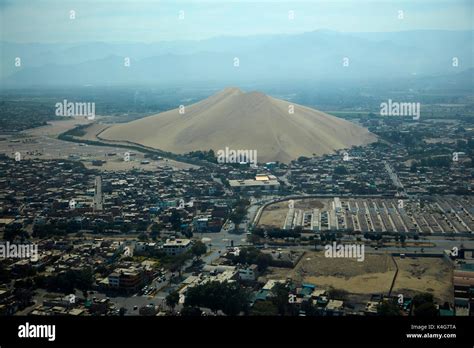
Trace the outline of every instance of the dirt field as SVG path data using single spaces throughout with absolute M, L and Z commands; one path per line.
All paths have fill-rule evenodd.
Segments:
M 328 208 L 328 200 L 327 200 L 305 199 L 307 200 L 295 200 L 295 201 L 294 205 L 296 209 L 310 210 L 315 209 L 319 209 Z
M 285 221 L 288 211 L 288 207 L 289 201 L 284 201 L 269 205 L 264 211 L 263 211 L 258 225 L 261 227 L 276 227 L 281 228 Z M 322 209 L 328 206 L 328 201 L 326 200 L 304 199 L 306 200 L 294 200 L 294 207 L 297 209 L 307 210 L 318 209 Z
M 312 283 L 324 287 L 333 287 L 337 289 L 343 289 L 351 293 L 361 294 L 382 293 L 388 293 L 395 271 L 395 266 L 389 256 L 385 255 L 365 255 L 365 262 L 359 262 L 354 259 L 342 259 L 326 258 L 323 252 L 313 253 L 304 256 L 293 272 L 295 278 L 300 278 L 302 281 Z
M 86 118 L 78 118 L 80 117 L 75 118 L 71 117 L 70 119 L 58 121 L 49 121 L 48 125 L 30 129 L 24 131 L 24 133 L 33 136 L 45 136 L 54 137 L 62 133 L 75 127 L 80 124 L 88 124 L 92 122 Z
M 102 171 L 127 171 L 133 169 L 140 169 L 148 171 L 154 171 L 162 167 L 169 166 L 175 170 L 182 169 L 187 169 L 195 166 L 186 163 L 173 161 L 165 159 L 157 161 L 158 160 L 148 160 L 151 162 L 147 164 L 142 164 L 141 161 L 145 159 L 142 153 L 135 152 L 136 156 L 132 160 L 128 162 L 123 161 L 123 154 L 126 149 L 120 149 L 120 151 L 116 157 L 112 159 L 107 157 L 107 162 L 100 167 L 94 166 L 89 162 L 84 162 L 84 164 L 87 168 L 91 168 L 98 169 Z
M 170 159 L 156 160 L 149 160 L 150 164 L 141 164 L 140 162 L 145 159 L 143 153 L 137 151 L 133 151 L 122 148 L 118 152 L 119 156 L 113 159 L 108 159 L 107 163 L 102 166 L 101 170 L 130 170 L 135 168 L 139 168 L 145 170 L 154 170 L 159 167 L 169 166 L 176 170 L 194 168 L 198 168 L 198 166 L 182 162 L 175 161 Z M 104 142 L 103 140 L 98 138 L 97 135 L 111 126 L 107 124 L 95 123 L 86 128 L 86 134 L 80 137 L 81 139 L 95 141 L 100 141 Z M 134 159 L 129 162 L 123 162 L 123 155 L 126 151 L 135 153 Z M 92 167 L 91 164 L 86 164 L 87 167 Z M 120 145 L 120 142 L 116 143 Z
M 358 262 L 354 259 L 326 258 L 323 252 L 307 252 L 293 270 L 272 268 L 271 273 L 265 276 L 266 279 L 285 279 L 289 277 L 298 282 L 308 282 L 324 288 L 332 287 L 345 290 L 350 293 L 361 295 L 367 295 L 377 293 L 388 294 L 396 269 L 395 265 L 390 255 L 376 254 L 365 254 L 365 262 Z M 453 300 L 452 283 L 452 270 L 441 258 L 409 258 L 405 259 L 395 258 L 398 265 L 399 271 L 392 294 L 404 294 L 404 296 L 411 296 L 415 293 L 428 292 L 433 294 L 438 303 L 442 303 Z
M 284 201 L 285 202 L 280 202 L 269 206 L 263 211 L 259 221 L 259 226 L 272 227 L 277 227 L 281 228 L 284 224 L 288 209 L 288 202 Z
M 395 258 L 399 268 L 399 272 L 392 294 L 402 294 L 410 296 L 414 292 L 428 292 L 434 295 L 434 296 L 439 303 L 443 303 L 446 301 L 453 302 L 452 267 L 440 258 L 404 258 L 406 259 Z
M 61 121 L 52 121 L 46 126 L 26 130 L 20 134 L 4 136 L 0 144 L 0 152 L 12 157 L 17 151 L 21 153 L 23 159 L 39 158 L 47 160 L 52 159 L 65 159 L 80 160 L 87 168 L 91 168 L 103 171 L 112 170 L 129 170 L 136 168 L 153 171 L 158 170 L 163 167 L 167 166 L 177 170 L 192 168 L 199 168 L 197 166 L 182 162 L 178 162 L 170 159 L 154 160 L 149 160 L 150 164 L 142 164 L 141 161 L 145 159 L 143 153 L 114 146 L 112 143 L 110 146 L 101 146 L 80 144 L 56 139 L 59 134 L 73 128 L 79 124 L 87 124 L 91 122 L 84 118 L 70 118 L 72 119 Z M 89 127 L 90 131 L 83 138 L 87 140 L 96 140 L 95 133 L 107 126 L 98 123 L 94 124 Z M 128 151 L 135 154 L 128 163 L 123 161 L 124 153 Z M 92 166 L 92 160 L 105 160 L 107 161 L 102 167 Z M 115 153 L 115 156 L 105 156 L 111 153 Z

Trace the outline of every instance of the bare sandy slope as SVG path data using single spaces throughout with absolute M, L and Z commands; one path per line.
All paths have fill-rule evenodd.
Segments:
M 198 103 L 186 106 L 184 114 L 179 114 L 179 108 L 123 124 L 114 125 L 101 134 L 101 138 L 111 140 L 125 140 L 176 153 L 185 153 L 196 150 L 216 150 L 228 148 L 236 150 L 257 150 L 258 162 L 277 161 L 288 162 L 301 156 L 322 155 L 338 149 L 348 148 L 354 145 L 362 145 L 375 141 L 376 137 L 365 129 L 352 123 L 306 107 L 294 104 L 294 114 L 289 113 L 290 102 L 279 100 L 257 92 L 245 93 L 236 88 L 228 88 Z

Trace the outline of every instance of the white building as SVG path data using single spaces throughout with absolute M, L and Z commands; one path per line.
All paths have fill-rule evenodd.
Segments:
M 260 174 L 256 175 L 255 179 L 230 180 L 229 179 L 229 184 L 232 189 L 236 191 L 277 191 L 280 187 L 280 183 L 274 175 L 264 175 Z
M 191 248 L 191 240 L 187 239 L 167 239 L 165 244 L 163 244 L 163 248 L 164 252 L 168 255 L 172 255 L 172 256 L 181 254 L 187 251 Z
M 257 265 L 251 265 L 251 266 L 244 268 L 239 269 L 239 277 L 241 280 L 248 281 L 252 281 L 256 280 L 257 276 Z

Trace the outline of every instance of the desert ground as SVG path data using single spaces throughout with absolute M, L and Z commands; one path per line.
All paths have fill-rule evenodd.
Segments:
M 283 225 L 288 212 L 289 201 L 283 201 L 267 206 L 262 213 L 258 225 L 260 227 L 274 227 L 281 228 Z M 330 200 L 326 199 L 305 199 L 303 200 L 294 200 L 294 207 L 297 209 L 307 210 L 318 209 L 329 209 Z
M 24 131 L 23 133 L 32 136 L 42 136 L 55 137 L 64 132 L 73 128 L 78 125 L 90 124 L 94 121 L 89 120 L 84 117 L 72 117 L 66 120 L 54 121 L 48 122 L 48 125 L 30 129 Z
M 338 289 L 343 289 L 351 293 L 361 294 L 382 293 L 388 293 L 396 268 L 390 256 L 377 254 L 371 255 L 365 254 L 365 262 L 359 262 L 354 259 L 342 259 L 326 258 L 323 252 L 307 252 L 291 273 L 292 278 L 299 281 L 312 283 L 322 287 L 332 287 Z
M 406 297 L 416 292 L 425 292 L 432 293 L 437 300 L 442 304 L 446 301 L 453 302 L 453 288 L 452 281 L 453 271 L 451 266 L 446 263 L 442 258 L 394 258 L 399 268 L 399 272 L 394 287 L 392 294 L 405 294 Z
M 365 254 L 365 262 L 359 262 L 354 259 L 332 258 L 326 258 L 323 252 L 306 251 L 298 264 L 293 269 L 273 268 L 261 279 L 283 279 L 290 278 L 299 283 L 311 283 L 323 288 L 332 288 L 345 290 L 349 293 L 359 295 L 382 294 L 388 294 L 397 267 L 389 254 Z M 400 269 L 392 291 L 392 295 L 402 294 L 406 297 L 421 292 L 427 292 L 432 293 L 438 302 L 452 301 L 452 268 L 440 258 L 408 258 L 402 259 L 396 256 L 394 259 Z
M 288 201 L 280 202 L 279 203 L 273 204 L 264 209 L 260 218 L 258 226 L 261 227 L 280 227 L 284 224 L 288 209 Z
M 5 135 L 1 137 L 0 144 L 0 153 L 3 153 L 10 157 L 14 157 L 15 152 L 20 152 L 22 159 L 40 158 L 41 159 L 67 159 L 80 160 L 88 168 L 92 168 L 103 171 L 112 170 L 129 170 L 133 169 L 154 170 L 167 166 L 176 170 L 193 168 L 197 168 L 197 166 L 164 158 L 161 160 L 149 160 L 150 164 L 144 164 L 140 162 L 145 160 L 144 154 L 136 151 L 132 151 L 111 145 L 109 146 L 101 146 L 82 144 L 61 140 L 57 138 L 58 135 L 81 124 L 92 124 L 86 129 L 90 129 L 83 138 L 87 140 L 96 140 L 95 133 L 106 127 L 99 123 L 94 123 L 84 118 L 72 118 L 68 120 L 52 121 L 46 126 L 30 129 L 15 135 Z M 103 160 L 108 161 L 101 166 L 92 166 L 92 160 Z M 128 163 L 123 160 L 125 151 L 133 154 Z M 111 157 L 107 154 L 116 154 Z

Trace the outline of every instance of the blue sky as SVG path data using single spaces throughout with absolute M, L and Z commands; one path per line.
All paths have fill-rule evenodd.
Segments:
M 123 42 L 131 41 L 142 42 L 153 42 L 167 40 L 197 40 L 220 36 L 243 36 L 259 34 L 296 33 L 325 29 L 347 32 L 375 32 L 425 29 L 474 30 L 474 0 L 308 0 L 304 1 L 264 0 L 257 1 L 243 0 L 53 0 L 0 0 L 1 40 L 15 42 L 85 42 L 90 41 Z M 70 10 L 75 10 L 76 18 L 70 19 Z M 294 20 L 289 20 L 289 11 L 294 11 Z M 184 19 L 179 19 L 180 11 L 184 11 Z M 399 11 L 403 11 L 403 19 L 398 19 Z

